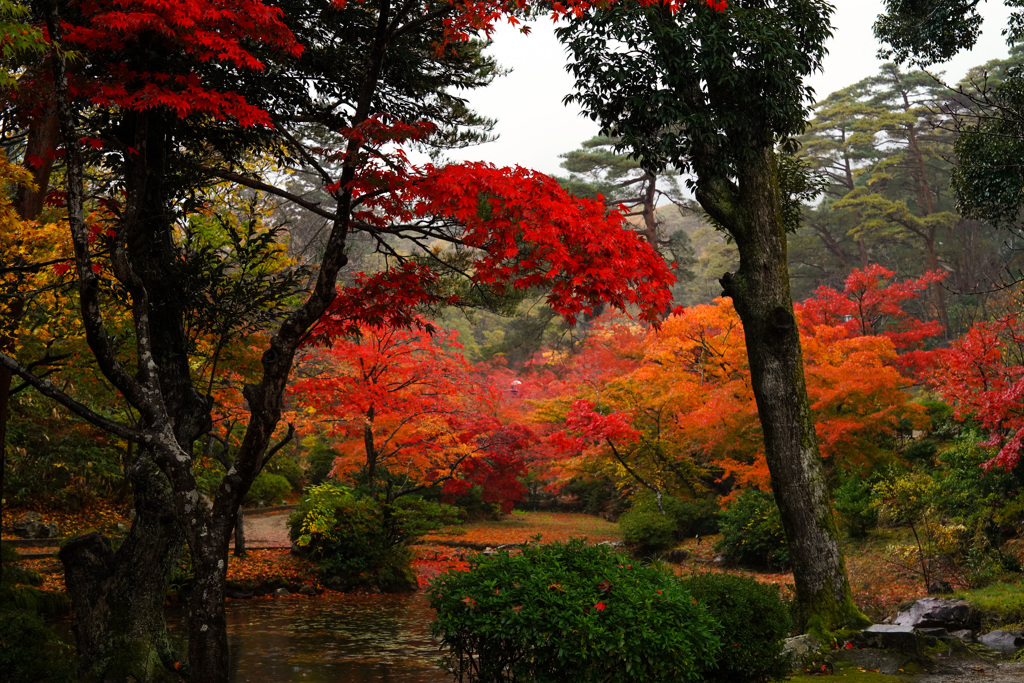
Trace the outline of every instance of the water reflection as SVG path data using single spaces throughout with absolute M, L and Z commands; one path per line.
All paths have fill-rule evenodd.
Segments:
M 228 629 L 232 656 L 232 680 L 238 682 L 286 682 L 295 681 L 345 683 L 441 683 L 449 680 L 437 667 L 438 647 L 429 634 L 429 624 L 434 617 L 423 594 L 394 596 L 374 595 L 345 595 L 310 599 L 295 598 L 230 601 L 227 606 Z

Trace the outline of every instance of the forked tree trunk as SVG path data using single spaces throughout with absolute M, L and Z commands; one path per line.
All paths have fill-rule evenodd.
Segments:
M 766 455 L 775 499 L 779 507 L 793 565 L 799 624 L 833 629 L 866 621 L 854 604 L 840 547 L 806 389 L 800 343 L 792 306 L 786 250 L 786 236 L 780 213 L 776 162 L 773 151 L 769 148 L 739 166 L 739 203 L 731 212 L 736 221 L 728 227 L 740 251 L 740 267 L 737 273 L 722 278 L 724 293 L 732 298 L 743 325 L 750 368 L 752 385 L 764 436 Z
M 136 517 L 120 548 L 113 553 L 109 540 L 96 532 L 73 539 L 61 549 L 59 556 L 65 570 L 65 580 L 75 614 L 74 628 L 79 656 L 80 679 L 86 681 L 182 681 L 184 654 L 175 651 L 169 641 L 164 615 L 164 606 L 169 576 L 182 553 L 184 538 L 174 514 L 173 499 L 166 478 L 148 457 L 143 457 L 132 469 Z

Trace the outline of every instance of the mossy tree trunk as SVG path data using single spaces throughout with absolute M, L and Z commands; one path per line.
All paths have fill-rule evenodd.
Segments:
M 738 192 L 725 197 L 708 186 L 696 193 L 699 201 L 728 229 L 740 252 L 740 270 L 722 277 L 723 292 L 731 298 L 743 324 L 753 390 L 764 435 L 765 451 L 775 499 L 780 511 L 793 564 L 799 623 L 806 624 L 813 619 L 826 628 L 862 622 L 863 617 L 855 607 L 838 538 L 806 388 L 800 342 L 794 316 L 789 280 L 785 230 L 781 217 L 775 153 L 769 146 L 739 165 Z
M 753 388 L 763 430 L 767 463 L 793 560 L 799 621 L 829 628 L 865 621 L 853 602 L 831 507 L 805 384 L 799 336 L 794 317 L 787 262 L 786 231 L 799 221 L 801 196 L 814 193 L 795 162 L 780 166 L 775 147 L 803 130 L 812 94 L 803 79 L 820 67 L 830 30 L 831 5 L 825 0 L 731 0 L 723 12 L 696 2 L 674 11 L 659 5 L 644 7 L 622 4 L 574 18 L 556 32 L 576 58 L 569 66 L 576 78 L 576 94 L 570 97 L 602 124 L 604 134 L 614 133 L 650 172 L 670 167 L 690 173 L 697 200 L 720 228 L 732 235 L 740 254 L 740 270 L 721 279 L 726 295 L 731 297 L 743 324 Z
M 114 552 L 108 539 L 96 532 L 72 539 L 61 550 L 59 556 L 65 570 L 65 579 L 75 615 L 74 628 L 77 644 L 81 680 L 126 681 L 182 680 L 176 671 L 183 670 L 184 653 L 176 653 L 169 641 L 163 612 L 169 577 L 184 550 L 184 537 L 175 516 L 173 498 L 167 479 L 146 454 L 132 467 L 131 475 L 135 496 L 135 519 L 121 546 Z

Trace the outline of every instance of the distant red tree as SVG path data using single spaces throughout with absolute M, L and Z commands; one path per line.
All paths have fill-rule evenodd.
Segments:
M 1019 466 L 1024 448 L 1024 321 L 1018 313 L 994 321 L 975 325 L 961 338 L 954 341 L 950 348 L 941 351 L 931 381 L 931 387 L 955 407 L 955 415 L 960 418 L 972 418 L 991 433 L 986 445 L 998 450 L 994 457 L 982 466 L 986 469 L 997 467 L 1008 470 Z

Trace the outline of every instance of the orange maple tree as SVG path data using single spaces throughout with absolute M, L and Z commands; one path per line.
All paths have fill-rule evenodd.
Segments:
M 562 476 L 577 474 L 595 462 L 604 463 L 604 471 L 654 489 L 693 491 L 716 480 L 729 480 L 736 486 L 770 486 L 761 433 L 749 380 L 742 325 L 728 298 L 676 311 L 655 331 L 634 333 L 633 344 L 625 343 L 626 336 L 595 335 L 572 362 L 575 367 L 603 366 L 617 369 L 576 383 L 557 400 L 543 404 L 536 416 L 565 424 L 554 436 L 554 445 L 564 454 Z M 933 276 L 905 282 L 891 281 L 894 273 L 874 268 L 852 273 L 843 293 L 825 289 L 796 308 L 806 366 L 807 387 L 823 457 L 834 467 L 863 468 L 886 454 L 885 437 L 906 429 L 922 428 L 928 423 L 923 407 L 913 402 L 906 388 L 913 383 L 909 369 L 922 367 L 933 355 L 920 349 L 924 339 L 942 329 L 907 315 L 901 305 L 925 289 Z

